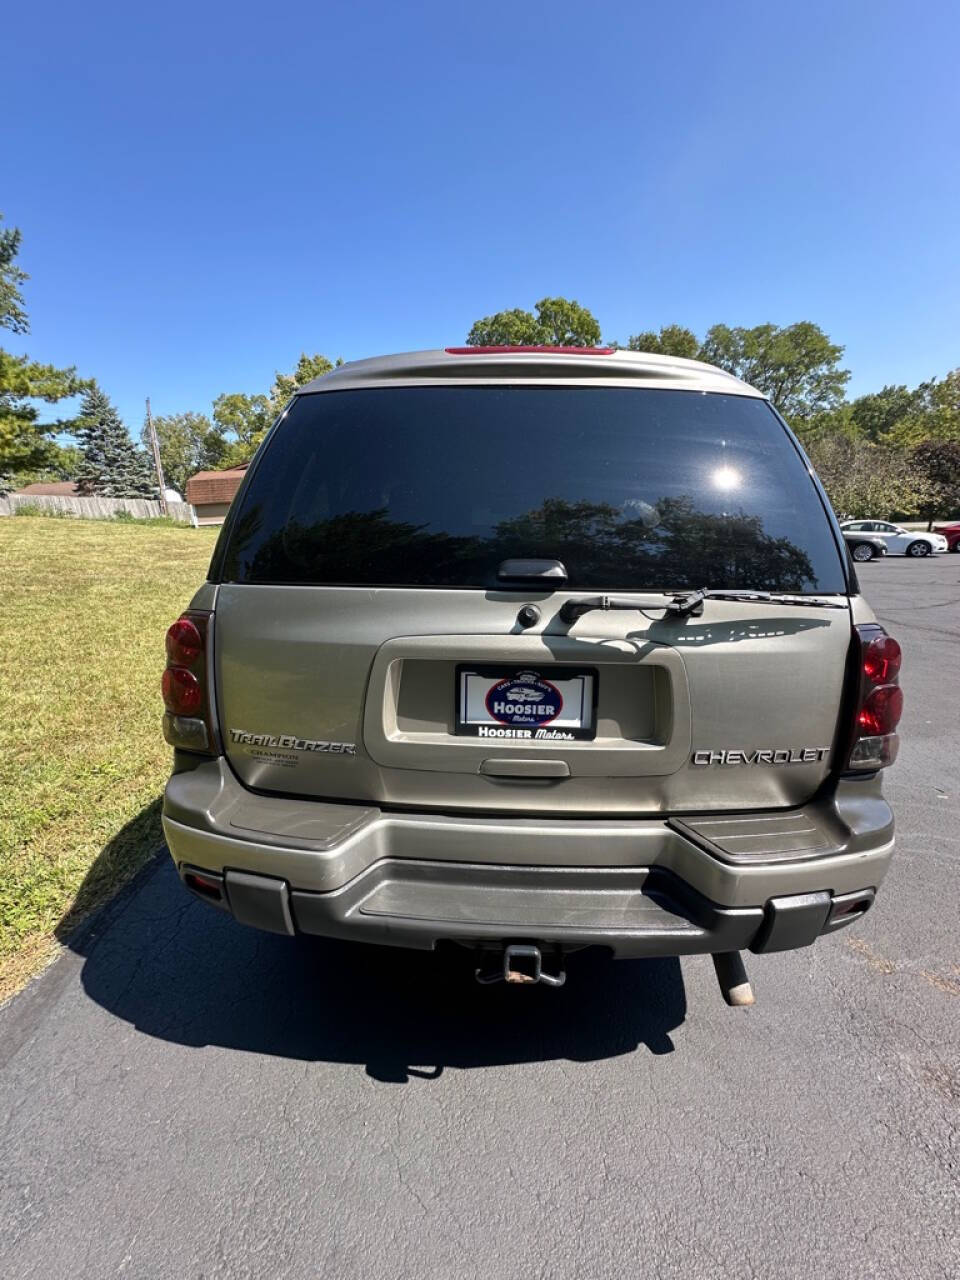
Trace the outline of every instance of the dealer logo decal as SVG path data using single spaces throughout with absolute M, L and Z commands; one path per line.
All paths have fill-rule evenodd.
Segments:
M 490 716 L 499 723 L 510 726 L 535 728 L 549 723 L 560 715 L 563 705 L 563 698 L 556 686 L 531 671 L 526 671 L 500 681 L 488 691 L 485 701 L 486 709 Z

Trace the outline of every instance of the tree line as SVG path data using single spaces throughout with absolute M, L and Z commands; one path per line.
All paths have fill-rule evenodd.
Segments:
M 763 324 L 748 328 L 714 324 L 702 337 L 677 323 L 606 342 L 616 348 L 702 360 L 724 369 L 761 390 L 796 431 L 840 515 L 935 519 L 960 514 L 960 368 L 911 388 L 894 384 L 848 401 L 846 394 L 850 373 L 841 366 L 844 349 L 810 321 L 784 326 Z M 72 368 L 60 369 L 0 350 L 0 491 L 41 479 L 73 479 L 82 493 L 119 497 L 156 495 L 156 483 L 145 426 L 137 445 L 104 390 Z M 277 373 L 269 390 L 260 394 L 224 393 L 213 402 L 210 414 L 188 411 L 154 417 L 165 481 L 183 493 L 187 479 L 198 470 L 221 469 L 248 460 L 295 389 L 340 365 L 321 354 L 302 354 L 291 373 Z M 602 327 L 587 307 L 558 296 L 540 300 L 532 312 L 518 307 L 476 320 L 466 338 L 469 346 L 530 345 L 598 346 Z M 28 277 L 16 264 L 21 232 L 0 226 L 0 326 L 20 335 L 29 331 L 21 287 Z M 54 404 L 81 395 L 80 413 L 74 418 L 42 421 L 38 403 Z M 74 444 L 58 443 L 66 435 Z

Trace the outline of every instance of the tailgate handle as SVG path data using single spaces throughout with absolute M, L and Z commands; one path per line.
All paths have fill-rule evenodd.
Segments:
M 508 778 L 531 779 L 542 779 L 565 778 L 570 776 L 569 766 L 564 760 L 548 759 L 527 759 L 513 758 L 501 759 L 489 758 L 482 761 L 479 772 L 488 776 Z
M 561 561 L 553 559 L 508 559 L 501 562 L 498 568 L 497 577 L 500 582 L 536 583 L 558 587 L 567 581 L 568 575 L 565 566 Z

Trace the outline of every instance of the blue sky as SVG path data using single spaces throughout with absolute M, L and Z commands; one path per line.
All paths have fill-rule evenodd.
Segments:
M 275 4 L 17 5 L 4 18 L 7 117 L 0 208 L 22 230 L 31 336 L 4 344 L 97 378 L 137 430 L 148 393 L 156 412 L 208 409 L 219 391 L 261 391 L 305 349 L 345 358 L 461 342 L 475 318 L 554 293 L 574 297 L 595 311 L 607 339 L 676 321 L 702 332 L 709 325 L 814 320 L 845 347 L 854 395 L 892 381 L 912 383 L 960 365 L 960 11 L 955 4 L 701 2 L 682 4 Z

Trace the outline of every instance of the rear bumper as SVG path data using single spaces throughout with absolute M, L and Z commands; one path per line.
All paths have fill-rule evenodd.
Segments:
M 722 908 L 702 897 L 676 876 L 661 869 L 531 868 L 389 859 L 379 863 L 341 889 L 325 893 L 295 891 L 282 879 L 229 869 L 219 874 L 180 863 L 180 874 L 188 888 L 250 926 L 290 935 L 301 933 L 427 950 L 449 940 L 474 947 L 501 949 L 506 943 L 533 942 L 541 947 L 565 951 L 600 945 L 621 957 L 644 957 L 751 950 L 762 953 L 798 948 L 863 916 L 875 900 L 873 887 L 837 897 L 826 891 L 772 898 L 762 907 Z
M 862 917 L 885 873 L 893 850 L 892 818 L 874 780 L 841 783 L 834 798 L 781 814 L 735 815 L 687 821 L 488 818 L 383 812 L 375 808 L 260 797 L 243 789 L 221 760 L 173 776 L 165 794 L 163 824 L 169 849 L 187 886 L 244 923 L 285 933 L 299 932 L 427 949 L 445 940 L 493 946 L 524 939 L 567 949 L 600 944 L 623 956 L 670 955 L 749 949 L 768 952 L 806 945 L 821 934 Z

